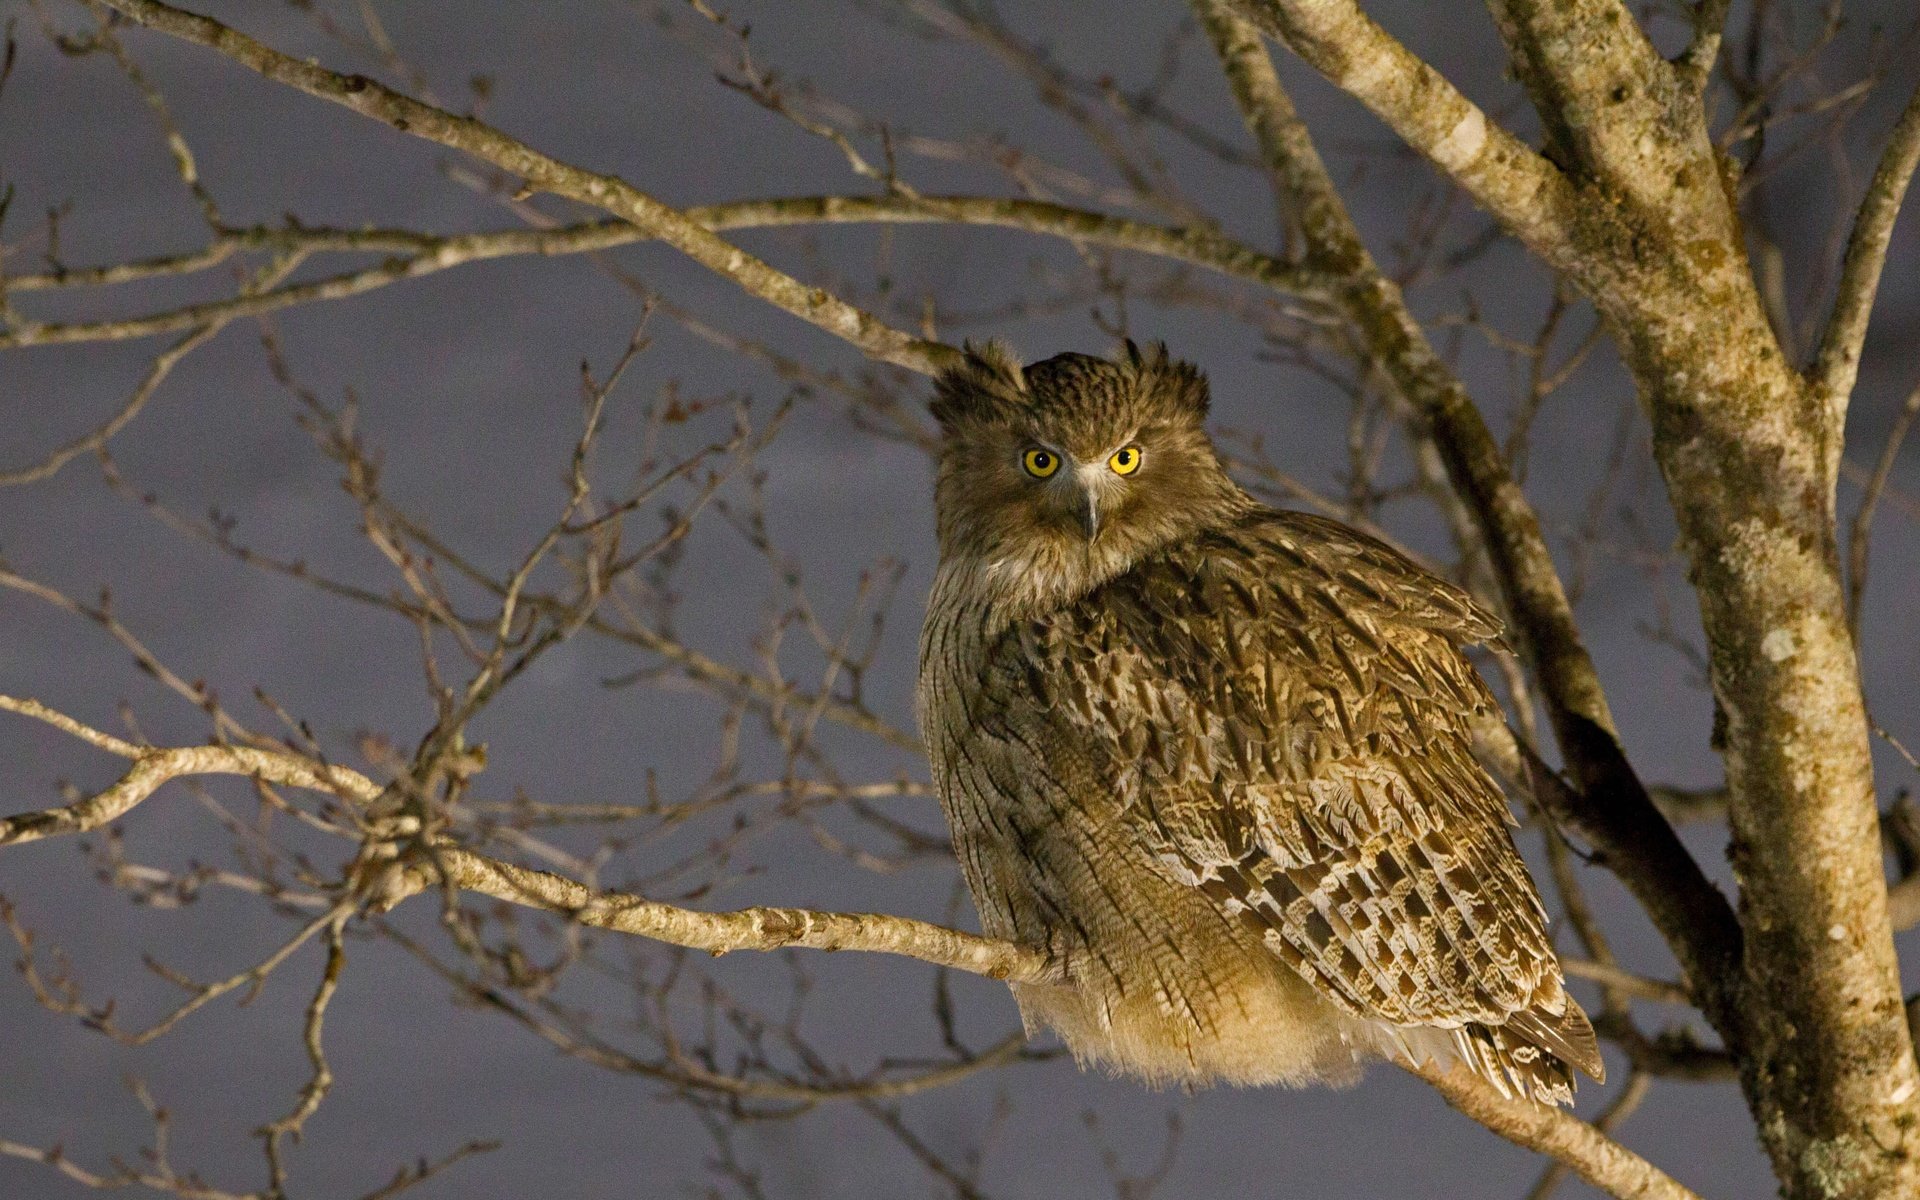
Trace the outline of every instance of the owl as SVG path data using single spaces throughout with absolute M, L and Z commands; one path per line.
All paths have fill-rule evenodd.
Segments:
M 1052 1028 L 1081 1061 L 1158 1084 L 1351 1082 L 1368 1059 L 1462 1064 L 1503 1092 L 1545 1104 L 1571 1102 L 1574 1067 L 1600 1080 L 1604 1070 L 1589 1020 L 1565 990 L 1538 893 L 1512 840 L 1506 797 L 1473 754 L 1473 721 L 1498 706 L 1461 647 L 1498 637 L 1499 623 L 1465 594 L 1378 541 L 1330 519 L 1260 505 L 1227 476 L 1204 429 L 1209 389 L 1194 367 L 1128 346 L 1115 360 L 1066 353 L 1023 368 L 1000 347 L 973 348 L 937 381 L 932 411 L 942 430 L 935 501 L 940 559 L 920 646 L 917 712 L 952 841 L 986 934 L 1043 949 L 1058 969 L 1056 981 L 1012 985 L 1028 1029 Z

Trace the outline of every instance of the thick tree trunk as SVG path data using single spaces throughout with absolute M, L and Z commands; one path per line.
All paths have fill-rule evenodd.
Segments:
M 1788 1195 L 1807 1199 L 1920 1197 L 1920 1139 L 1912 1135 L 1919 1085 L 1888 919 L 1866 713 L 1840 573 L 1831 475 L 1839 433 L 1831 411 L 1787 360 L 1767 319 L 1701 108 L 1680 77 L 1644 44 L 1631 22 L 1613 24 L 1612 69 L 1596 68 L 1592 27 L 1568 20 L 1569 10 L 1610 5 L 1495 4 L 1496 14 L 1535 95 L 1581 117 L 1557 135 L 1583 195 L 1569 270 L 1608 319 L 1653 426 L 1654 450 L 1677 519 L 1709 646 L 1717 748 L 1725 759 L 1745 950 L 1736 1027 L 1723 1029 L 1741 1062 L 1744 1088 L 1762 1139 Z
M 1653 422 L 1655 451 L 1673 503 L 1709 643 L 1718 746 L 1726 761 L 1735 865 L 1745 934 L 1741 1057 L 1747 1098 L 1779 1175 L 1793 1197 L 1920 1197 L 1920 1139 L 1912 1138 L 1917 1080 L 1888 920 L 1868 735 L 1855 649 L 1846 621 L 1827 461 L 1827 415 L 1777 348 L 1741 256 L 1719 271 L 1685 272 L 1678 286 L 1634 295 L 1636 312 L 1611 314 Z

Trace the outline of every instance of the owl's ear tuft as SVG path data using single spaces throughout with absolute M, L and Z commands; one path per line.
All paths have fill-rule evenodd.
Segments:
M 1127 358 L 1138 379 L 1141 393 L 1151 397 L 1171 413 L 1199 421 L 1206 417 L 1210 404 L 1210 392 L 1206 376 L 1191 363 L 1171 358 L 1164 343 L 1155 341 L 1144 354 L 1130 339 L 1125 344 Z
M 1024 373 L 1016 356 L 1000 342 L 989 341 L 979 344 L 968 342 L 963 344 L 960 362 L 939 371 L 934 380 L 934 396 L 929 406 L 931 414 L 945 431 L 970 418 L 983 419 L 1008 405 L 1023 402 L 1028 390 Z

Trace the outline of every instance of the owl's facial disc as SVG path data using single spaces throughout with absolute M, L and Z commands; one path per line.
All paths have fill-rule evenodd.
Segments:
M 961 367 L 940 375 L 932 410 L 943 431 L 935 509 L 943 557 L 986 563 L 1054 600 L 1079 594 L 1155 550 L 1237 514 L 1249 501 L 1224 472 L 1204 428 L 1207 387 L 1197 371 L 1156 351 L 1148 357 L 1132 351 L 1115 362 L 1067 353 L 1019 368 L 1003 353 L 971 355 Z

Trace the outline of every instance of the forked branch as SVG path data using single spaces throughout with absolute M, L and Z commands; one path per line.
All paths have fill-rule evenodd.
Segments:
M 1235 7 L 1287 45 L 1307 63 L 1368 108 L 1406 142 L 1454 180 L 1516 236 L 1552 265 L 1567 264 L 1576 253 L 1572 237 L 1576 192 L 1559 170 L 1494 120 L 1372 20 L 1354 0 L 1235 0 Z

